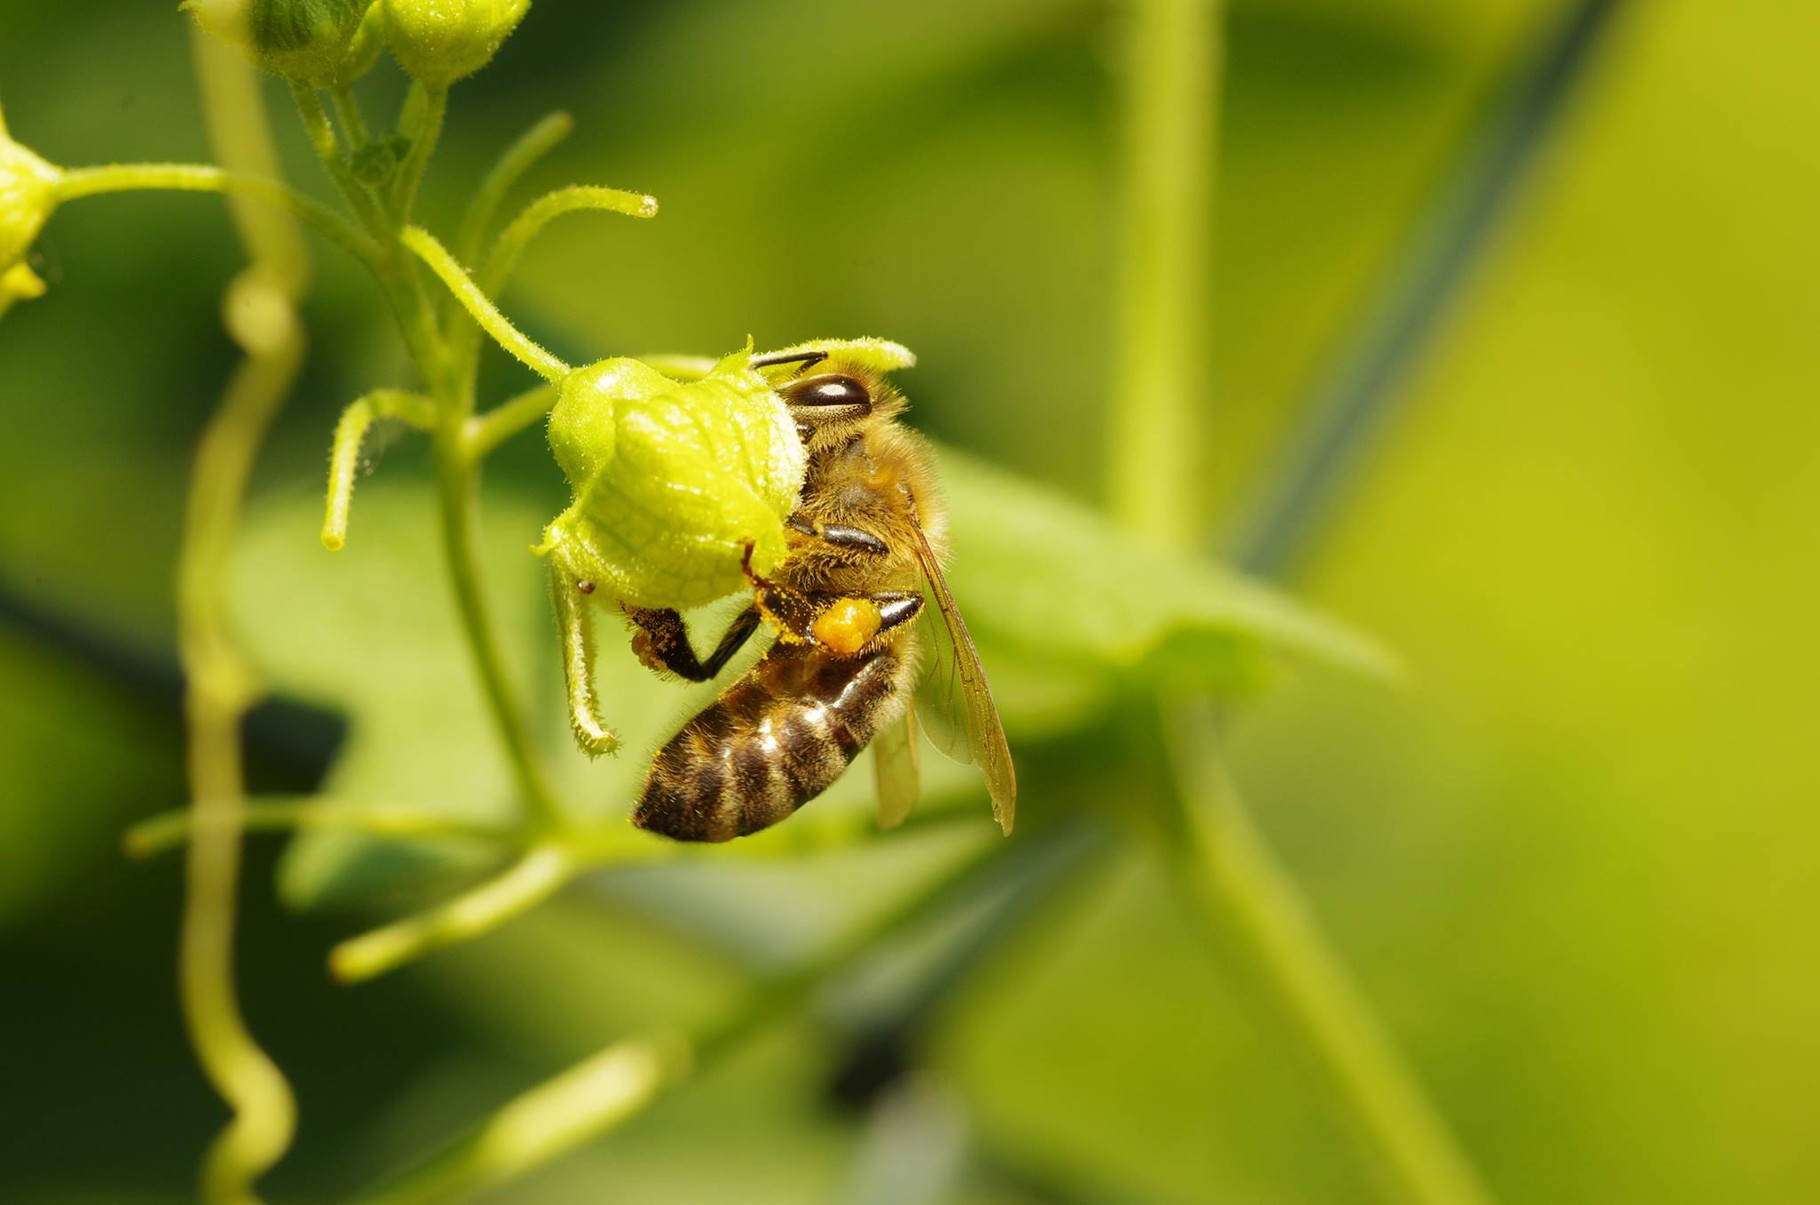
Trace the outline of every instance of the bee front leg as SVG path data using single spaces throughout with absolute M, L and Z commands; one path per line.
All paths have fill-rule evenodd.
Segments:
M 824 524 L 809 518 L 799 512 L 788 519 L 787 526 L 793 531 L 814 537 L 828 544 L 846 551 L 883 555 L 889 551 L 888 545 L 878 536 L 862 529 L 844 525 Z
M 704 682 L 713 679 L 746 642 L 761 622 L 757 606 L 749 607 L 735 618 L 711 654 L 704 660 L 698 658 L 690 641 L 686 623 L 675 609 L 651 609 L 626 606 L 623 610 L 638 629 L 633 639 L 633 648 L 642 663 L 659 673 L 668 672 L 692 682 Z

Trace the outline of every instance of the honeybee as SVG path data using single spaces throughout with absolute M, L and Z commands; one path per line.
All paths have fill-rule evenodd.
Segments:
M 1016 786 L 1011 757 L 979 657 L 941 571 L 945 522 L 925 442 L 895 421 L 907 402 L 878 372 L 819 351 L 754 360 L 754 365 L 792 369 L 779 389 L 809 456 L 799 504 L 787 523 L 787 554 L 768 579 L 752 571 L 748 546 L 745 568 L 754 599 L 705 659 L 697 657 L 677 611 L 626 608 L 637 630 L 633 646 L 646 665 L 694 681 L 710 681 L 763 622 L 776 629 L 778 639 L 756 664 L 680 730 L 656 755 L 632 820 L 641 827 L 677 840 L 717 842 L 757 832 L 789 816 L 832 784 L 869 743 L 874 747 L 880 821 L 889 828 L 907 816 L 920 787 L 915 701 L 921 634 L 931 634 L 939 705 L 955 713 L 953 723 L 932 732 L 958 760 L 974 762 L 983 771 L 996 818 L 1006 834 L 1012 828 Z M 925 587 L 941 622 L 915 623 L 926 608 Z

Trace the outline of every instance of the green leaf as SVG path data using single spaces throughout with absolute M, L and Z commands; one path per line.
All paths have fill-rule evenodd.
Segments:
M 1284 653 L 1378 676 L 1395 676 L 1396 660 L 1372 641 L 1298 604 L 1283 594 L 1202 559 L 1154 547 L 1063 495 L 945 449 L 938 459 L 950 510 L 950 583 L 998 690 L 1000 658 L 1015 657 L 1041 665 L 1051 677 L 1082 670 L 1124 681 L 1233 694 L 1255 689 L 1266 678 L 1273 653 Z

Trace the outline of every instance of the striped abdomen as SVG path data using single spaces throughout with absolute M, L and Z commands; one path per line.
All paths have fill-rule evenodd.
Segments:
M 656 756 L 632 821 L 640 827 L 678 840 L 717 842 L 756 832 L 785 818 L 832 784 L 883 725 L 899 717 L 908 699 L 909 662 L 891 645 L 854 658 L 836 659 L 820 648 L 805 644 L 779 645 L 693 719 Z

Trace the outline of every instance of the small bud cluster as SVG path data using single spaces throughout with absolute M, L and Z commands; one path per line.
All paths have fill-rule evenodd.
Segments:
M 406 72 L 429 87 L 445 87 L 485 66 L 524 16 L 530 0 L 378 0 L 383 11 L 387 43 Z
M 349 87 L 375 64 L 382 45 L 389 46 L 404 71 L 428 87 L 442 89 L 484 67 L 524 16 L 530 0 L 189 0 L 184 6 L 207 32 L 241 47 L 262 69 L 317 88 Z
M 31 246 L 57 204 L 56 187 L 61 174 L 53 165 L 11 139 L 0 115 L 0 314 L 14 302 L 42 296 L 45 286 L 24 260 Z

